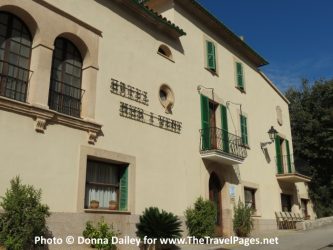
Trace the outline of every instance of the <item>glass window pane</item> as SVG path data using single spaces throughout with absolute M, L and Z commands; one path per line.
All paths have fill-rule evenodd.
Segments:
M 22 28 L 21 22 L 16 18 L 13 18 L 13 27 L 18 30 L 20 31 Z
M 10 47 L 10 51 L 15 53 L 18 54 L 20 53 L 20 44 L 16 42 L 12 41 L 11 40 Z
M 20 56 L 19 65 L 19 66 L 23 68 L 28 69 L 29 63 L 29 59 L 28 59 L 21 57 Z
M 20 56 L 21 55 L 27 58 L 30 57 L 30 48 L 25 46 L 21 46 L 20 52 Z
M 11 53 L 9 55 L 9 60 L 8 58 L 9 63 L 17 65 L 18 63 L 19 56 Z
M 21 42 L 22 44 L 27 46 L 30 47 L 31 47 L 32 43 L 30 36 L 27 34 L 22 34 L 21 37 Z
M 5 24 L 7 24 L 8 20 L 8 14 L 4 13 L 1 13 L 0 16 L 0 23 Z
M 1 24 L 0 25 L 0 35 L 4 37 L 6 36 L 7 28 L 5 25 Z

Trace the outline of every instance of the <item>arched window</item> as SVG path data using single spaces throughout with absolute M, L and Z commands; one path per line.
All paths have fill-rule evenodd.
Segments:
M 82 58 L 79 51 L 72 42 L 64 38 L 57 38 L 55 41 L 55 48 L 53 54 L 51 79 L 49 97 L 49 108 L 58 112 L 77 117 L 80 117 L 81 103 L 82 96 L 84 92 L 81 88 L 82 64 Z
M 5 97 L 24 102 L 26 101 L 29 77 L 29 73 L 32 42 L 31 35 L 27 27 L 18 17 L 6 12 L 0 12 L 0 95 Z
M 165 45 L 160 45 L 158 49 L 158 53 L 172 60 L 173 60 L 172 55 L 172 53 L 170 49 Z

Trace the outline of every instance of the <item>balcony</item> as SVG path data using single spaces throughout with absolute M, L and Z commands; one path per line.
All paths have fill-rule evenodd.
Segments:
M 215 127 L 208 127 L 210 128 L 200 129 L 200 150 L 201 158 L 211 161 L 230 165 L 243 163 L 243 162 L 247 155 L 246 149 L 242 143 L 241 137 L 232 134 L 225 130 L 220 129 Z
M 283 182 L 289 183 L 306 182 L 310 182 L 311 178 L 309 177 L 296 172 L 294 165 L 293 159 L 292 155 L 280 155 L 282 156 L 278 156 L 274 159 L 276 160 L 277 172 L 276 176 L 278 181 Z

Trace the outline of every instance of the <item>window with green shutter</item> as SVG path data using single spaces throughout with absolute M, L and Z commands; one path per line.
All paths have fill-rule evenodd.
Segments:
M 237 87 L 242 90 L 244 90 L 244 80 L 243 67 L 242 63 L 238 62 L 236 62 L 236 73 Z
M 241 136 L 242 144 L 244 145 L 248 145 L 248 136 L 247 121 L 247 117 L 243 116 L 245 115 L 240 115 L 240 122 L 241 132 Z
M 228 125 L 227 114 L 227 110 L 226 106 L 222 105 L 220 105 L 221 118 L 222 136 L 222 141 L 223 151 L 229 153 L 229 142 Z
M 210 41 L 206 41 L 206 45 L 207 61 L 207 68 L 215 72 L 216 72 L 216 54 L 215 47 L 214 43 Z
M 88 159 L 87 164 L 86 181 L 85 196 L 85 201 L 84 208 L 90 208 L 90 203 L 93 201 L 98 201 L 100 207 L 98 208 L 107 209 L 111 203 L 116 204 L 116 210 L 124 211 L 128 211 L 128 166 L 93 160 Z

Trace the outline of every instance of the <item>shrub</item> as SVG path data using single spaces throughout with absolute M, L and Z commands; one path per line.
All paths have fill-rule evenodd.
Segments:
M 50 215 L 48 206 L 41 204 L 41 190 L 36 190 L 33 186 L 21 184 L 20 178 L 16 177 L 10 181 L 11 187 L 6 192 L 0 203 L 0 206 L 4 209 L 4 213 L 0 216 L 0 244 L 2 244 L 8 249 L 30 249 L 34 244 L 34 240 L 35 236 L 39 236 L 48 237 L 48 230 L 46 226 L 46 218 Z
M 189 235 L 194 236 L 198 238 L 202 238 L 208 236 L 210 237 L 213 236 L 216 222 L 216 208 L 212 202 L 208 200 L 204 200 L 200 196 L 195 203 L 193 208 L 189 208 L 185 211 L 186 223 L 189 233 Z
M 245 237 L 249 236 L 253 228 L 253 221 L 251 217 L 253 211 L 251 207 L 247 207 L 244 203 L 239 200 L 237 206 L 234 207 L 234 211 L 233 226 L 235 234 L 240 237 Z
M 116 247 L 112 242 L 112 237 L 115 237 L 119 235 L 119 233 L 114 231 L 112 223 L 110 226 L 105 222 L 103 217 L 102 217 L 95 227 L 90 220 L 86 223 L 86 227 L 84 231 L 83 232 L 83 236 L 86 238 L 91 240 L 91 247 L 99 249 L 112 250 L 116 249 Z M 108 239 L 105 242 L 104 239 Z
M 182 230 L 180 228 L 181 222 L 177 216 L 172 213 L 169 213 L 163 210 L 161 211 L 156 207 L 151 207 L 147 208 L 139 218 L 139 223 L 136 224 L 137 231 L 136 234 L 141 240 L 146 236 L 149 238 L 160 239 L 164 238 L 165 239 L 170 238 L 168 239 L 175 238 L 180 238 Z

